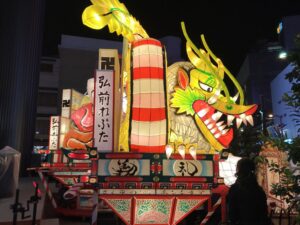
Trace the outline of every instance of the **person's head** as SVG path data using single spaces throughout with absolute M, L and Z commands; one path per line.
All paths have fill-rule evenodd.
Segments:
M 237 164 L 236 173 L 237 178 L 241 178 L 250 176 L 255 174 L 255 163 L 251 160 L 248 158 L 243 158 L 239 160 Z

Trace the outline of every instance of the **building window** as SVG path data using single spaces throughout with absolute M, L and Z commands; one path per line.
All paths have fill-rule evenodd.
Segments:
M 36 122 L 36 136 L 45 135 L 48 137 L 50 127 L 49 129 L 50 120 L 49 117 L 37 117 Z
M 37 105 L 40 106 L 53 107 L 57 107 L 57 93 L 55 92 L 39 92 L 38 94 L 38 98 Z
M 41 69 L 40 67 L 41 72 L 51 72 L 52 74 L 53 70 L 53 64 L 45 63 L 41 63 Z

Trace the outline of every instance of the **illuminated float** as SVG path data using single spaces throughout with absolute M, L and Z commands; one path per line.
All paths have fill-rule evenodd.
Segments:
M 217 207 L 221 207 L 222 221 L 225 221 L 225 195 L 227 190 L 223 178 L 219 176 L 220 151 L 229 147 L 233 137 L 232 125 L 253 124 L 252 114 L 256 111 L 257 105 L 244 105 L 244 95 L 240 86 L 233 76 L 209 48 L 203 36 L 201 38 L 204 49 L 198 49 L 190 39 L 183 23 L 181 24 L 186 43 L 186 49 L 189 62 L 179 62 L 167 67 L 165 48 L 160 41 L 150 38 L 138 21 L 131 16 L 124 5 L 115 0 L 92 0 L 93 4 L 85 9 L 82 16 L 84 24 L 94 29 L 101 29 L 107 25 L 110 32 L 114 32 L 124 37 L 122 57 L 122 62 L 120 67 L 117 49 L 99 49 L 99 66 L 94 78 L 88 81 L 86 96 L 71 89 L 63 89 L 62 102 L 62 116 L 51 116 L 49 144 L 49 161 L 38 170 L 54 207 L 61 213 L 67 215 L 79 215 L 90 216 L 93 211 L 92 220 L 95 224 L 98 209 L 105 205 L 115 212 L 126 224 L 177 224 L 189 214 L 201 206 L 205 206 L 207 214 L 201 224 L 205 224 Z M 67 189 L 63 194 L 64 199 L 55 198 L 49 187 L 48 176 L 53 177 Z M 228 76 L 237 89 L 238 94 L 232 98 L 224 81 L 224 76 Z M 212 194 L 218 195 L 218 201 L 213 201 Z

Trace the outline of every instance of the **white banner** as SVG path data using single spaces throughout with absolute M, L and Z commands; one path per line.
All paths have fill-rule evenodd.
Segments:
M 114 98 L 114 71 L 110 70 L 97 70 L 95 79 L 94 108 L 94 147 L 97 147 L 98 152 L 113 152 L 113 131 L 114 123 L 113 118 L 114 112 L 113 108 Z
M 51 116 L 50 119 L 50 124 L 49 141 L 49 150 L 57 150 L 59 147 L 59 135 L 60 129 L 59 131 L 60 123 L 60 117 L 58 116 Z

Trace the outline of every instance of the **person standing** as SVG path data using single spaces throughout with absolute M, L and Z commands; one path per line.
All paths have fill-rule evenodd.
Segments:
M 251 160 L 247 158 L 243 158 L 238 161 L 236 174 L 237 180 L 230 188 L 227 196 L 229 224 L 232 225 L 270 225 L 271 222 L 268 216 L 268 211 L 266 195 L 263 189 L 259 185 L 256 178 L 255 169 L 255 163 Z

